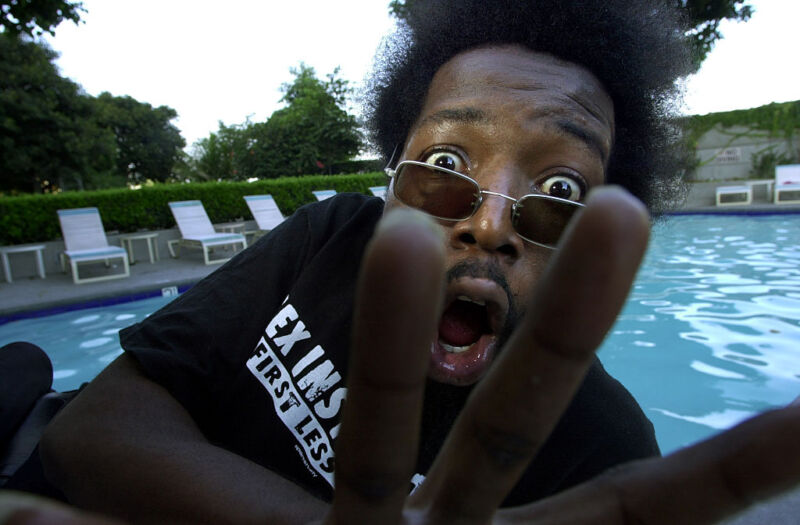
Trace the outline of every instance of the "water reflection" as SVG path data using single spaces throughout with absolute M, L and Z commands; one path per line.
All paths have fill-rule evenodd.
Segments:
M 600 354 L 608 369 L 632 391 L 655 423 L 662 450 L 669 451 L 709 435 L 762 410 L 787 403 L 800 394 L 800 215 L 753 217 L 717 216 L 685 216 L 669 218 L 654 228 L 653 240 L 627 305 Z
M 52 362 L 54 371 L 53 389 L 60 391 L 71 390 L 92 379 L 122 352 L 119 344 L 118 331 L 142 319 L 166 303 L 170 299 L 158 297 L 145 300 L 64 313 L 46 317 L 13 322 L 0 327 L 0 346 L 13 341 L 23 340 L 36 344 L 46 351 Z

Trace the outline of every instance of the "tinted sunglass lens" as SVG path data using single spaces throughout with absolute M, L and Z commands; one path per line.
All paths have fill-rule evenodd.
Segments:
M 581 206 L 571 202 L 540 196 L 532 196 L 528 195 L 519 200 L 513 222 L 514 227 L 521 236 L 533 242 L 554 248 L 558 242 L 567 225 L 574 214 Z
M 431 167 L 422 166 L 414 164 L 403 164 L 399 167 L 395 180 L 395 194 L 398 199 L 409 206 L 417 208 L 433 216 L 445 219 L 459 220 L 469 217 L 472 213 L 479 189 L 468 179 Z

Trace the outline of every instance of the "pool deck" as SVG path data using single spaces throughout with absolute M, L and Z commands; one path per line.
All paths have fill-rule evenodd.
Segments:
M 117 298 L 158 294 L 163 288 L 191 286 L 216 269 L 219 265 L 205 266 L 196 253 L 176 259 L 170 258 L 164 249 L 162 258 L 151 264 L 148 260 L 138 260 L 130 268 L 130 276 L 126 278 L 76 285 L 69 275 L 56 271 L 48 270 L 46 278 L 42 279 L 37 276 L 32 262 L 28 274 L 19 279 L 14 271 L 14 283 L 0 282 L 0 322 L 56 311 L 69 305 L 88 305 L 94 303 L 112 302 Z M 754 195 L 753 204 L 721 207 L 715 206 L 715 188 L 723 183 L 694 183 L 683 207 L 676 213 L 729 214 L 733 213 L 742 214 L 800 213 L 800 205 L 775 205 L 768 202 L 765 195 Z M 800 487 L 780 498 L 757 506 L 741 516 L 725 521 L 725 525 L 750 525 L 795 523 L 800 512 Z
M 19 278 L 15 275 L 12 283 L 0 282 L 0 320 L 19 316 L 26 317 L 36 312 L 57 310 L 62 307 L 90 303 L 101 304 L 114 298 L 131 297 L 159 292 L 164 288 L 175 287 L 183 288 L 192 285 L 219 267 L 219 265 L 204 265 L 201 257 L 183 258 L 173 259 L 166 256 L 152 264 L 148 261 L 137 260 L 130 268 L 130 277 L 75 285 L 70 275 L 59 272 L 47 272 L 45 280 L 33 275 Z

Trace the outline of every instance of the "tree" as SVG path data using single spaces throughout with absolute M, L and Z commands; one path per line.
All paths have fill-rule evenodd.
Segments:
M 202 139 L 195 144 L 193 154 L 197 160 L 195 164 L 199 178 L 210 180 L 245 180 L 252 176 L 252 167 L 247 165 L 243 161 L 252 153 L 250 137 L 252 124 L 248 121 L 241 125 L 226 126 L 220 121 L 218 132 L 213 132 L 206 138 Z
M 699 69 L 700 65 L 712 49 L 717 40 L 724 38 L 719 30 L 719 25 L 722 20 L 747 21 L 752 16 L 753 10 L 752 6 L 745 4 L 745 0 L 672 0 L 676 6 L 685 10 L 691 30 L 687 33 L 692 50 L 692 54 L 696 69 Z
M 80 22 L 81 13 L 85 11 L 81 2 L 77 2 L 65 0 L 2 0 L 0 4 L 0 27 L 3 31 L 13 35 L 25 34 L 29 36 L 40 36 L 45 32 L 53 35 L 56 26 L 65 20 L 70 20 L 76 24 Z
M 745 3 L 748 0 L 670 0 L 673 5 L 685 12 L 690 30 L 686 33 L 697 70 L 716 42 L 723 37 L 719 30 L 719 25 L 722 20 L 728 19 L 738 21 L 747 21 L 752 15 L 753 7 Z M 407 20 L 410 8 L 417 0 L 391 0 L 389 4 L 389 12 L 399 20 Z
M 76 189 L 95 189 L 141 182 L 145 180 L 164 181 L 171 178 L 173 165 L 180 159 L 185 142 L 171 122 L 177 115 L 173 109 L 163 106 L 156 108 L 128 97 L 114 97 L 106 92 L 97 98 L 84 94 L 79 85 L 60 76 L 53 62 L 58 55 L 41 42 L 33 42 L 8 33 L 0 33 L 0 192 L 37 192 Z
M 409 6 L 414 4 L 414 0 L 391 0 L 389 4 L 389 10 L 390 14 L 399 20 L 407 20 L 408 16 L 408 12 Z
M 337 78 L 338 69 L 328 75 L 325 81 L 318 79 L 313 68 L 301 64 L 299 68 L 290 70 L 296 79 L 281 86 L 283 94 L 281 101 L 287 105 L 276 111 L 264 122 L 252 123 L 248 121 L 242 125 L 226 127 L 221 123 L 218 131 L 194 145 L 198 169 L 212 179 L 245 180 L 251 178 L 267 178 L 325 172 L 334 163 L 349 159 L 359 153 L 363 141 L 356 119 L 345 110 L 350 91 L 347 81 Z
M 115 153 L 114 135 L 97 123 L 93 99 L 81 93 L 78 85 L 60 76 L 52 62 L 57 55 L 44 45 L 22 40 L 8 33 L 1 33 L 0 38 L 0 191 L 40 192 L 58 189 L 87 189 L 125 183 L 112 175 Z
M 140 102 L 128 96 L 116 97 L 104 91 L 96 100 L 99 125 L 113 132 L 117 144 L 116 173 L 124 176 L 129 183 L 138 184 L 147 180 L 161 182 L 171 179 L 173 165 L 181 158 L 181 150 L 186 145 L 178 130 L 170 121 L 178 116 L 176 111 L 166 106 L 153 107 L 147 103 Z
M 324 172 L 335 162 L 346 160 L 358 154 L 363 142 L 355 117 L 347 113 L 345 107 L 351 91 L 346 81 L 337 77 L 338 68 L 323 81 L 317 78 L 314 69 L 301 63 L 298 69 L 290 70 L 296 79 L 282 86 L 283 96 L 281 100 L 287 106 L 278 110 L 262 125 L 255 125 L 251 136 L 255 153 L 252 161 L 257 167 L 257 177 L 269 177 Z

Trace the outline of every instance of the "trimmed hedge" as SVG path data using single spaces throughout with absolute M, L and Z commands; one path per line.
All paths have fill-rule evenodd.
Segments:
M 253 182 L 218 182 L 156 185 L 135 190 L 121 189 L 7 197 L 0 198 L 0 245 L 11 245 L 54 240 L 62 236 L 56 212 L 60 209 L 98 207 L 106 231 L 132 232 L 144 229 L 151 230 L 172 228 L 175 223 L 168 206 L 169 201 L 201 200 L 213 223 L 228 222 L 238 218 L 253 219 L 242 196 L 256 194 L 271 194 L 284 215 L 289 215 L 302 205 L 315 201 L 312 190 L 335 189 L 337 193 L 354 192 L 369 194 L 369 187 L 387 184 L 386 176 L 380 172 L 354 175 L 287 177 Z

